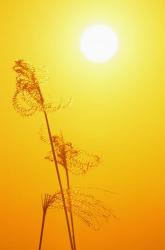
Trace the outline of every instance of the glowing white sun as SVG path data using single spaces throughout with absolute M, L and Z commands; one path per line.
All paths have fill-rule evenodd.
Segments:
M 109 27 L 102 25 L 94 25 L 87 28 L 82 35 L 80 43 L 80 49 L 87 59 L 93 62 L 98 63 L 102 63 L 106 62 L 112 58 L 116 53 L 118 49 L 118 40 L 116 34 Z

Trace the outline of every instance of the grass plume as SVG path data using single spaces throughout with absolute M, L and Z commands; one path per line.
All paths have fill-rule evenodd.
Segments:
M 102 226 L 104 223 L 108 221 L 110 217 L 112 217 L 116 218 L 116 217 L 111 209 L 107 208 L 102 201 L 95 198 L 95 196 L 87 193 L 84 193 L 83 188 L 71 188 L 70 190 L 66 189 L 64 192 L 67 208 L 68 211 L 71 212 L 70 207 L 70 198 L 72 201 L 72 212 L 78 217 L 88 226 L 92 229 L 95 230 L 99 230 Z M 53 195 L 47 195 L 50 197 L 51 203 L 51 208 L 62 209 L 63 207 L 61 193 L 57 192 Z
M 27 117 L 31 116 L 37 112 L 42 112 L 44 116 L 48 136 L 46 137 L 41 134 L 41 139 L 49 143 L 50 149 L 45 159 L 53 162 L 59 186 L 59 192 L 57 192 L 53 195 L 45 194 L 42 204 L 42 219 L 39 243 L 39 250 L 41 250 L 47 211 L 50 208 L 62 208 L 64 211 L 71 250 L 77 250 L 74 223 L 74 214 L 83 220 L 87 225 L 97 231 L 105 221 L 107 221 L 110 216 L 114 216 L 111 210 L 105 207 L 102 201 L 98 200 L 92 195 L 84 193 L 81 188 L 71 188 L 70 172 L 76 175 L 86 174 L 92 168 L 96 167 L 100 162 L 100 157 L 93 154 L 89 154 L 85 151 L 75 147 L 72 143 L 65 140 L 62 134 L 58 135 L 53 135 L 52 133 L 48 116 L 48 112 L 55 111 L 65 108 L 71 103 L 71 98 L 64 104 L 55 105 L 45 100 L 40 87 L 40 82 L 37 76 L 37 73 L 35 68 L 23 60 L 16 60 L 13 68 L 16 73 L 16 90 L 13 97 L 13 105 L 16 111 L 23 116 Z M 59 169 L 60 166 L 64 167 L 66 180 L 66 188 L 64 189 Z
M 52 110 L 52 108 L 51 104 L 46 103 L 44 99 L 40 88 L 39 81 L 36 76 L 36 72 L 35 68 L 24 61 L 22 60 L 16 60 L 13 68 L 17 74 L 16 79 L 16 91 L 13 97 L 13 105 L 17 112 L 24 116 L 29 116 L 33 115 L 36 111 L 42 111 L 44 115 L 51 147 L 52 154 L 57 177 L 62 197 L 64 211 L 67 225 L 68 232 L 70 243 L 71 249 L 74 250 L 69 220 L 66 205 L 64 196 L 62 183 L 59 171 L 58 164 L 56 157 L 56 155 L 53 144 L 51 131 L 48 118 L 47 112 L 51 108 Z M 56 108 L 55 110 L 59 109 L 59 107 Z

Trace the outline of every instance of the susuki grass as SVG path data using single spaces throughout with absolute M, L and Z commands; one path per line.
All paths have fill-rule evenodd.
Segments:
M 64 167 L 65 171 L 66 179 L 68 194 L 68 200 L 70 216 L 71 227 L 72 229 L 72 235 L 74 247 L 75 250 L 76 248 L 75 232 L 74 225 L 72 207 L 72 202 L 70 189 L 71 191 L 69 170 L 77 174 L 85 174 L 88 170 L 89 168 L 94 166 L 98 164 L 99 162 L 99 158 L 98 156 L 94 156 L 92 155 L 87 157 L 88 154 L 74 147 L 73 146 L 71 142 L 65 142 L 64 138 L 62 134 L 59 136 L 53 136 L 52 139 L 55 150 L 57 153 L 57 160 L 60 165 Z M 45 158 L 48 159 L 53 162 L 52 154 L 50 151 L 48 156 Z M 83 155 L 84 157 L 81 156 Z
M 44 230 L 46 217 L 48 208 L 52 207 L 54 202 L 54 197 L 49 195 L 45 194 L 45 196 L 42 202 L 42 211 L 43 209 L 42 220 L 41 229 L 39 243 L 39 250 L 41 250 L 43 237 Z
M 82 174 L 86 174 L 90 168 L 97 166 L 100 162 L 100 156 L 89 154 L 83 150 L 74 147 L 72 143 L 65 140 L 62 134 L 58 135 L 53 135 L 51 130 L 48 116 L 48 112 L 52 111 L 56 111 L 61 108 L 65 108 L 69 102 L 64 105 L 60 104 L 56 106 L 51 103 L 47 102 L 42 93 L 39 80 L 37 77 L 36 70 L 34 67 L 22 60 L 16 60 L 13 68 L 17 74 L 16 79 L 16 90 L 13 99 L 13 105 L 16 111 L 20 113 L 23 116 L 30 116 L 37 112 L 42 112 L 44 117 L 48 136 L 41 135 L 41 139 L 48 142 L 50 147 L 49 151 L 45 158 L 54 163 L 54 165 L 59 186 L 59 191 L 53 195 L 45 194 L 42 204 L 42 219 L 39 243 L 39 250 L 42 250 L 42 243 L 47 212 L 48 208 L 62 208 L 64 211 L 71 250 L 77 250 L 74 221 L 74 214 L 83 220 L 87 225 L 96 230 L 112 215 L 113 215 L 111 210 L 106 208 L 101 201 L 97 200 L 93 195 L 85 194 L 84 193 L 81 188 L 72 188 L 71 185 L 70 172 L 76 175 Z M 66 185 L 63 184 L 59 169 L 60 165 L 64 168 L 66 180 Z
M 17 112 L 24 116 L 28 116 L 33 115 L 36 111 L 40 111 L 43 112 L 46 124 L 52 152 L 54 163 L 55 168 L 58 181 L 62 197 L 64 211 L 67 225 L 68 232 L 70 243 L 71 249 L 74 250 L 72 239 L 71 231 L 68 214 L 64 197 L 62 183 L 59 171 L 58 164 L 56 157 L 56 155 L 53 144 L 51 131 L 48 118 L 47 112 L 51 109 L 57 110 L 60 107 L 55 107 L 54 108 L 52 104 L 46 102 L 43 96 L 40 88 L 38 79 L 36 77 L 36 72 L 35 68 L 30 65 L 22 60 L 16 60 L 13 68 L 16 72 L 17 73 L 16 82 L 16 91 L 13 97 L 13 105 Z

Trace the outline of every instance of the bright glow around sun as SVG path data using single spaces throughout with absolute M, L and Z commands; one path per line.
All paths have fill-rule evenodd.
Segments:
M 106 62 L 112 58 L 116 53 L 118 49 L 118 40 L 116 34 L 112 31 L 110 27 L 103 25 L 95 25 L 88 27 L 82 35 L 80 43 L 80 49 L 87 59 L 93 62 L 98 63 L 102 63 Z

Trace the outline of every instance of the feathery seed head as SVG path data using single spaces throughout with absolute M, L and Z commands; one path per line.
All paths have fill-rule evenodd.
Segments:
M 16 80 L 16 91 L 13 97 L 13 105 L 16 111 L 20 113 L 23 116 L 29 116 L 33 115 L 36 111 L 44 111 L 51 112 L 59 110 L 67 107 L 71 103 L 71 99 L 70 99 L 64 104 L 57 104 L 57 105 L 50 102 L 45 102 L 40 89 L 40 77 L 34 67 L 23 60 L 21 59 L 17 59 L 13 67 L 14 71 L 17 73 Z
M 71 142 L 66 142 L 63 137 L 62 135 L 58 136 L 52 136 L 52 139 L 55 151 L 57 156 L 57 160 L 59 164 L 66 168 L 74 174 L 76 175 L 85 174 L 87 173 L 89 169 L 97 166 L 100 162 L 100 157 L 96 155 L 89 154 L 86 152 L 81 150 L 74 147 Z M 52 161 L 53 161 L 53 158 L 51 150 L 48 155 L 44 158 Z
M 99 230 L 104 223 L 112 216 L 115 217 L 113 214 L 112 210 L 106 207 L 105 206 L 102 201 L 101 201 L 97 199 L 92 195 L 83 193 L 82 189 L 78 188 L 64 190 L 64 195 L 68 212 L 70 212 L 71 211 L 70 206 L 72 206 L 72 210 L 74 214 L 78 216 L 81 220 L 94 230 Z M 62 209 L 63 207 L 62 197 L 61 192 L 58 192 L 53 195 L 45 195 L 45 197 L 49 197 L 45 200 L 48 205 L 47 204 L 46 209 L 51 208 L 55 208 Z

